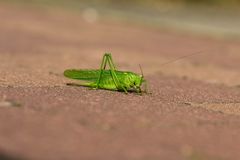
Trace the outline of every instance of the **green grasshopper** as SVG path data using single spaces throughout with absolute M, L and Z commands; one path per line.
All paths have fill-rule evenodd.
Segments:
M 114 65 L 112 57 L 110 53 L 105 53 L 103 57 L 100 69 L 91 70 L 81 69 L 78 70 L 74 69 L 69 69 L 64 71 L 64 76 L 73 79 L 81 80 L 86 82 L 78 84 L 69 84 L 71 85 L 75 85 L 89 87 L 93 89 L 103 89 L 115 91 L 124 91 L 125 93 L 132 92 L 136 92 L 141 94 L 143 92 L 141 88 L 142 84 L 144 83 L 146 84 L 146 79 L 145 81 L 141 67 L 140 65 L 140 68 L 142 73 L 140 76 L 139 74 L 127 71 L 118 71 Z M 110 69 L 106 69 L 107 65 L 108 64 Z M 146 91 L 146 86 L 145 87 L 145 93 Z

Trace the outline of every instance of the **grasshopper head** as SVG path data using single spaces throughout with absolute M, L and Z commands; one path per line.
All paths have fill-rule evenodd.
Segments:
M 145 79 L 144 78 L 143 72 L 140 64 L 139 66 L 141 71 L 141 75 L 137 75 L 137 76 L 134 81 L 133 84 L 133 88 L 139 93 L 146 92 L 147 94 L 147 84 Z M 144 89 L 143 92 L 141 88 L 142 84 L 146 84 L 144 85 Z
M 142 75 L 137 75 L 134 79 L 134 81 L 132 81 L 132 86 L 131 86 L 133 90 L 139 93 L 146 92 L 146 85 L 144 85 L 144 89 L 142 91 L 142 85 L 147 83 L 146 82 L 146 81 Z

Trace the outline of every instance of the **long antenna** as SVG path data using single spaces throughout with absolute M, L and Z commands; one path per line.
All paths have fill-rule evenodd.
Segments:
M 179 57 L 179 58 L 172 60 L 171 60 L 160 65 L 160 66 L 164 66 L 171 63 L 181 60 L 186 58 L 200 54 L 201 54 L 205 51 L 201 51 L 191 54 Z
M 139 63 L 140 71 L 141 69 L 142 79 L 144 76 L 143 71 L 141 65 Z

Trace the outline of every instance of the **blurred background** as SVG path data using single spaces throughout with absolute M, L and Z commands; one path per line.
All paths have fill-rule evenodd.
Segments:
M 119 1 L 117 0 L 0 0 L 0 3 L 8 3 L 24 5 L 31 5 L 37 7 L 58 8 L 62 8 L 70 10 L 83 12 L 84 16 L 90 21 L 94 21 L 100 17 L 117 18 L 118 20 L 122 20 L 134 22 L 171 29 L 175 29 L 195 32 L 200 33 L 205 33 L 216 36 L 238 37 L 240 34 L 240 21 L 238 20 L 240 15 L 239 10 L 240 0 L 200 0 L 202 1 L 194 0 L 130 0 L 132 1 L 124 0 Z

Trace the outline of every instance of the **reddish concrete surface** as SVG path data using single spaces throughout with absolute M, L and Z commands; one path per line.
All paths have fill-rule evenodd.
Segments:
M 163 30 L 159 30 L 113 21 L 100 20 L 94 23 L 89 23 L 82 18 L 81 14 L 76 14 L 60 11 L 38 10 L 0 5 L 0 12 L 0 106 L 0 159 L 13 160 L 45 159 L 50 160 L 73 159 L 90 159 L 105 160 L 109 159 L 156 160 L 160 159 L 177 160 L 231 160 L 239 159 L 240 129 L 240 91 L 239 84 L 240 54 L 240 41 L 214 39 L 207 37 L 200 37 Z M 150 93 L 142 96 L 132 93 L 127 95 L 123 93 L 101 90 L 91 90 L 87 88 L 66 86 L 65 83 L 72 81 L 63 77 L 63 70 L 69 68 L 98 68 L 104 51 L 111 51 L 118 68 L 138 72 L 138 63 L 142 65 L 147 78 Z M 180 56 L 200 51 L 205 49 L 205 53 L 162 67 L 162 63 Z

